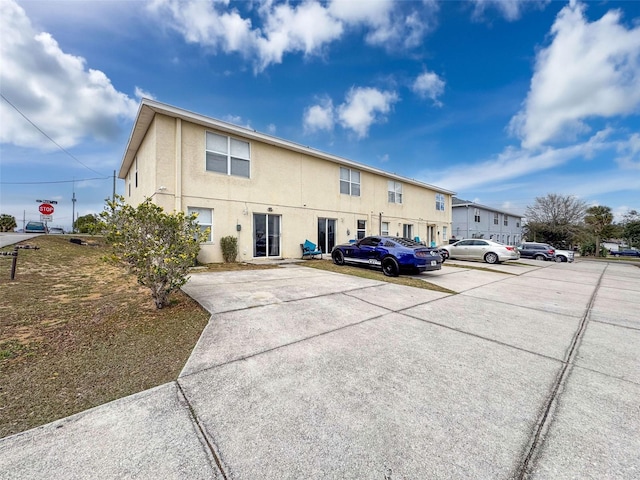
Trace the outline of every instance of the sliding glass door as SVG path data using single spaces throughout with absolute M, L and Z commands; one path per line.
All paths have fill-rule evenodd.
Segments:
M 336 220 L 327 218 L 318 218 L 318 222 L 317 243 L 318 247 L 325 253 L 330 253 L 335 245 L 335 240 Z
M 254 226 L 253 237 L 254 246 L 253 253 L 254 257 L 280 257 L 281 215 L 257 214 L 253 214 L 253 221 Z

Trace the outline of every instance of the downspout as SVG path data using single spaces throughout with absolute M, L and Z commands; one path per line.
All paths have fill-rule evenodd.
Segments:
M 182 184 L 181 180 L 182 176 L 182 158 L 181 119 L 176 117 L 175 132 L 175 186 L 174 209 L 178 212 L 182 211 Z

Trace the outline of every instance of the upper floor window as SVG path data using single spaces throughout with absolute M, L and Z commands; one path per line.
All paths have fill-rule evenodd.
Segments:
M 137 189 L 138 185 L 138 166 L 137 155 L 134 160 L 135 166 L 135 186 Z
M 360 172 L 358 171 L 343 167 L 340 167 L 340 193 L 355 196 L 360 196 Z
M 520 223 L 518 220 L 516 223 L 516 227 L 519 228 L 520 227 Z
M 494 213 L 494 217 L 493 221 L 494 225 L 498 225 L 499 223 L 499 215 L 498 213 Z
M 504 226 L 508 226 L 508 218 L 506 214 L 504 217 L 503 223 L 504 221 Z
M 388 183 L 388 203 L 395 203 L 402 204 L 402 183 L 393 181 L 389 180 Z
M 210 132 L 206 132 L 206 170 L 231 175 L 250 178 L 250 146 L 249 142 L 244 141 Z
M 474 211 L 474 222 L 479 223 L 480 221 L 480 210 L 477 208 L 475 208 Z
M 445 199 L 444 194 L 437 193 L 436 196 L 436 210 L 439 211 L 444 211 L 445 209 Z

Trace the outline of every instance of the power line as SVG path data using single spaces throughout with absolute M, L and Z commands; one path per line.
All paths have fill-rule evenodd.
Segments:
M 52 184 L 71 183 L 85 181 L 96 180 L 100 180 L 111 179 L 112 177 L 113 176 L 100 177 L 81 179 L 70 180 L 52 181 L 28 182 L 0 182 L 0 184 L 7 185 L 25 185 L 48 184 Z
M 54 140 L 46 133 L 32 121 L 11 102 L 0 92 L 0 97 L 4 100 L 24 118 L 28 122 L 61 150 L 73 159 L 86 168 L 91 171 L 101 176 L 101 173 L 96 171 L 85 164 L 59 144 Z

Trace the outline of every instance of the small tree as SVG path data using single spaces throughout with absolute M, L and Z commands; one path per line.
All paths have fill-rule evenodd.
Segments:
M 14 216 L 6 214 L 0 214 L 0 232 L 9 232 L 16 228 L 17 224 Z
M 88 214 L 83 216 L 78 217 L 75 223 L 75 230 L 79 233 L 86 233 L 95 234 L 99 230 L 100 222 L 100 217 L 95 214 Z
M 135 208 L 124 203 L 123 197 L 117 195 L 114 201 L 107 200 L 107 206 L 104 212 L 100 215 L 107 241 L 112 245 L 114 258 L 127 264 L 136 275 L 139 283 L 149 288 L 157 308 L 162 308 L 168 304 L 170 293 L 184 285 L 188 279 L 188 269 L 194 264 L 206 231 L 202 232 L 196 221 L 197 214 L 185 215 L 182 211 L 166 215 L 162 208 L 152 203 L 148 198 Z
M 596 256 L 601 256 L 600 245 L 601 238 L 608 236 L 612 229 L 613 215 L 610 207 L 604 206 L 593 206 L 588 208 L 584 220 L 587 226 L 587 230 L 595 237 L 595 250 Z
M 221 238 L 220 244 L 222 249 L 223 259 L 225 263 L 233 263 L 236 261 L 238 253 L 237 238 L 232 236 L 227 236 Z

